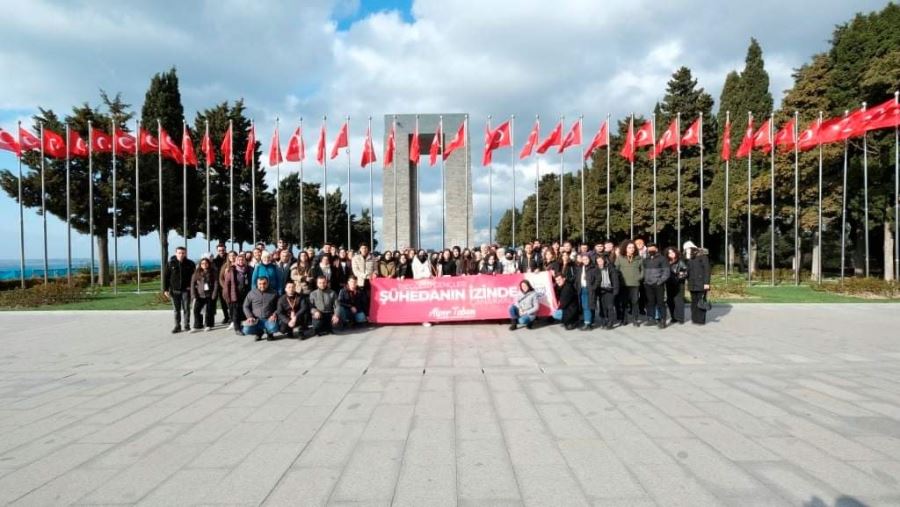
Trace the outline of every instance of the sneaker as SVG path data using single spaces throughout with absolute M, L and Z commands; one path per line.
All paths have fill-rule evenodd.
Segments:
M 593 327 L 589 324 L 583 324 L 579 329 L 582 331 L 590 331 L 592 328 Z
M 178 333 L 182 330 L 180 325 L 175 325 L 171 332 L 172 334 L 176 334 Z
M 430 327 L 433 325 L 429 322 L 424 322 L 423 321 L 422 326 L 426 327 Z
M 209 326 L 205 327 L 204 330 L 206 332 L 208 332 L 212 331 L 212 328 Z
M 263 333 L 261 332 L 257 332 L 255 336 L 255 341 L 261 341 Z
M 199 328 L 192 328 L 190 332 L 192 333 L 196 333 L 200 332 L 201 329 Z

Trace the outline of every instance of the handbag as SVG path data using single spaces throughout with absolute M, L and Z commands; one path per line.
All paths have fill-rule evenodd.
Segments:
M 711 308 L 711 304 L 708 300 L 705 294 L 704 294 L 698 302 L 697 305 L 698 309 L 702 311 L 709 311 Z

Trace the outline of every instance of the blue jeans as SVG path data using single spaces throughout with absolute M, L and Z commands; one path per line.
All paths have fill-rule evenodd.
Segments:
M 514 305 L 509 306 L 509 314 L 511 319 L 516 319 L 519 325 L 527 325 L 535 320 L 535 317 L 532 315 L 520 315 L 518 308 Z
M 593 320 L 593 312 L 591 306 L 591 302 L 589 296 L 589 290 L 585 287 L 580 289 L 580 299 L 583 315 L 583 321 L 585 325 L 591 325 Z
M 344 325 L 348 325 L 351 321 L 357 323 L 363 323 L 367 322 L 367 317 L 365 313 L 361 311 L 357 311 L 354 315 L 349 308 L 341 306 L 338 309 L 338 314 L 339 318 Z
M 279 330 L 278 321 L 271 321 L 267 319 L 258 319 L 256 323 L 253 326 L 243 325 L 243 333 L 246 335 L 255 335 L 259 333 L 265 332 L 269 334 L 273 334 Z
M 557 321 L 561 321 L 563 316 L 563 312 L 562 309 L 557 309 L 552 312 L 552 318 Z

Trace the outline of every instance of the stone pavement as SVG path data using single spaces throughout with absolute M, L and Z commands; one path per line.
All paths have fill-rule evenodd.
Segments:
M 715 308 L 710 325 L 581 332 L 551 326 L 513 332 L 498 324 L 383 327 L 332 337 L 255 343 L 221 329 L 210 333 L 170 335 L 169 312 L 0 313 L 0 502 L 27 505 L 91 504 L 394 505 L 615 505 L 900 505 L 900 307 L 893 305 L 744 305 Z

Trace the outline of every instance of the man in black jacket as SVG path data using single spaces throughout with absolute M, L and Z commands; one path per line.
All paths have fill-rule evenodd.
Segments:
M 528 273 L 540 271 L 541 262 L 539 256 L 534 251 L 533 245 L 530 243 L 525 243 L 524 252 L 518 260 L 518 271 L 521 273 Z
M 294 338 L 294 330 L 297 329 L 302 340 L 304 331 L 309 318 L 309 307 L 305 297 L 295 289 L 295 282 L 289 278 L 285 286 L 285 292 L 279 299 L 277 307 L 277 312 L 280 330 L 287 338 Z
M 657 245 L 651 243 L 647 249 L 647 257 L 643 259 L 644 265 L 643 269 L 644 275 L 643 280 L 647 303 L 646 307 L 648 322 L 651 326 L 656 320 L 660 329 L 666 328 L 665 284 L 670 274 L 670 270 L 667 260 L 659 252 Z
M 223 266 L 227 260 L 226 244 L 220 242 L 216 247 L 216 254 L 212 261 L 217 274 L 221 275 Z M 229 306 L 224 297 L 224 291 L 220 290 L 218 294 L 218 304 L 221 306 L 223 314 L 223 319 L 222 324 L 229 324 L 231 321 L 231 317 L 229 311 Z M 212 305 L 216 305 L 214 301 Z
M 691 317 L 694 324 L 704 325 L 706 322 L 706 310 L 700 307 L 700 301 L 706 301 L 707 293 L 710 289 L 710 269 L 708 257 L 705 250 L 697 247 L 693 242 L 687 241 L 684 245 L 684 250 L 688 265 L 688 269 L 687 288 L 691 295 Z
M 575 271 L 575 287 L 578 293 L 583 319 L 582 331 L 586 331 L 592 329 L 593 325 L 593 308 L 594 304 L 597 270 L 587 251 L 578 254 L 578 265 Z
M 190 290 L 191 280 L 195 270 L 195 263 L 186 257 L 186 248 L 180 246 L 175 249 L 175 254 L 168 262 L 164 275 L 164 295 L 173 302 L 175 325 L 171 333 L 179 333 L 181 329 L 190 330 L 191 314 L 191 294 Z M 181 313 L 184 313 L 184 327 L 181 326 Z
M 564 273 L 558 273 L 555 277 L 555 287 L 559 308 L 553 312 L 553 318 L 563 324 L 568 331 L 576 328 L 579 314 L 579 307 L 578 298 L 575 289 L 572 284 L 567 281 Z

